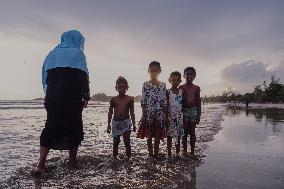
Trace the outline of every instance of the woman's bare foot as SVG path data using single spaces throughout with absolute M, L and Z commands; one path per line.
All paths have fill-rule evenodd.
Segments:
M 191 150 L 190 155 L 194 155 L 194 148 L 191 148 Z
M 43 167 L 37 166 L 33 168 L 31 172 L 32 175 L 35 176 L 39 176 L 43 174 L 48 172 L 47 168 L 45 166 Z
M 76 159 L 72 159 L 74 158 L 70 159 L 67 161 L 67 165 L 71 167 L 76 167 L 78 163 L 78 160 Z

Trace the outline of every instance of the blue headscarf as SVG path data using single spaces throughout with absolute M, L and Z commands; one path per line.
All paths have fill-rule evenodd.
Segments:
M 65 31 L 61 36 L 61 43 L 51 51 L 50 52 L 46 57 L 43 64 L 42 69 L 42 83 L 44 91 L 46 92 L 47 86 L 46 80 L 47 78 L 47 70 L 48 70 L 59 67 L 65 67 L 76 68 L 81 70 L 89 74 L 88 71 L 85 54 L 84 53 L 84 45 L 85 39 L 81 33 L 79 31 L 75 30 Z

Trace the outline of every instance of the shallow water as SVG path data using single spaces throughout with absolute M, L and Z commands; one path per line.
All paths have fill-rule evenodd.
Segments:
M 49 154 L 47 165 L 49 170 L 49 174 L 38 178 L 33 178 L 29 173 L 37 161 L 39 148 L 39 137 L 46 118 L 46 114 L 42 102 L 30 101 L 0 101 L 0 188 L 71 188 L 73 187 L 84 188 L 181 188 L 196 187 L 196 167 L 203 163 L 204 155 L 204 150 L 208 147 L 207 142 L 212 140 L 214 135 L 219 131 L 225 107 L 218 105 L 205 105 L 202 109 L 202 116 L 200 125 L 197 128 L 197 140 L 196 157 L 186 157 L 175 159 L 169 163 L 166 158 L 166 145 L 165 141 L 161 143 L 160 152 L 160 157 L 158 161 L 148 160 L 145 140 L 139 140 L 135 138 L 135 133 L 132 133 L 131 139 L 133 158 L 130 163 L 125 162 L 124 149 L 122 142 L 119 151 L 121 160 L 115 162 L 111 160 L 112 146 L 112 139 L 110 135 L 105 132 L 107 121 L 108 104 L 92 102 L 87 109 L 85 109 L 83 115 L 85 138 L 79 150 L 79 163 L 76 168 L 72 168 L 66 165 L 67 152 L 53 151 Z M 141 117 L 139 104 L 135 104 L 136 118 Z
M 222 122 L 222 129 L 218 134 L 214 136 L 215 140 L 209 143 L 209 148 L 204 152 L 206 156 L 204 164 L 197 169 L 197 188 L 206 188 L 210 189 L 219 188 L 235 188 L 250 189 L 254 188 L 263 189 L 267 188 L 272 189 L 284 188 L 284 109 L 259 107 L 254 106 L 248 109 L 241 108 L 233 110 L 231 109 L 226 110 L 224 114 L 224 122 Z

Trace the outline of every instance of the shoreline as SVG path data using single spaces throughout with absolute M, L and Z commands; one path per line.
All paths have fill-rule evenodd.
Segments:
M 250 109 L 257 108 L 277 108 L 284 109 L 284 103 L 250 103 L 247 108 L 245 105 L 246 104 L 238 104 L 235 106 L 230 104 L 226 104 L 227 107 L 238 108 L 246 108 Z

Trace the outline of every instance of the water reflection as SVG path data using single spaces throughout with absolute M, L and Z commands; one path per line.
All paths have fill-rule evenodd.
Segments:
M 244 108 L 240 107 L 238 108 L 227 108 L 227 110 L 225 113 L 226 115 L 235 116 L 245 113 L 246 116 L 249 117 L 253 116 L 254 117 L 256 122 L 264 122 L 265 125 L 272 125 L 272 128 L 273 132 L 281 132 L 281 126 L 284 121 L 284 109 L 276 108 Z
M 197 187 L 197 180 L 196 171 L 196 167 L 192 167 L 194 168 L 190 171 L 189 176 L 190 176 L 190 180 L 182 183 L 182 184 L 177 185 L 176 188 L 187 189 L 196 189 Z
M 284 179 L 284 166 L 283 162 L 284 158 L 284 150 L 283 146 L 284 138 L 284 133 L 282 129 L 284 128 L 284 110 L 279 108 L 266 108 L 262 105 L 264 107 L 244 108 L 227 108 L 224 117 L 224 121 L 222 124 L 222 130 L 214 137 L 214 141 L 210 143 L 210 146 L 205 153 L 207 157 L 204 164 L 198 170 L 197 174 L 198 178 L 197 187 L 206 189 L 217 188 L 267 188 L 274 189 L 283 188 Z

